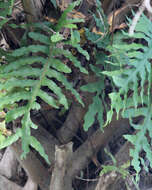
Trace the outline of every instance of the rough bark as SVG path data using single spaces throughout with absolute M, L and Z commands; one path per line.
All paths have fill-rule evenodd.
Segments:
M 42 11 L 41 13 L 42 9 L 42 2 L 46 1 L 45 0 L 41 1 L 42 0 L 22 0 L 22 4 L 24 9 L 24 11 L 26 14 L 26 18 L 28 23 L 30 23 L 35 22 L 40 20 L 41 17 L 42 19 Z
M 19 142 L 17 142 L 12 145 L 11 146 L 18 160 L 27 173 L 27 174 L 31 179 L 34 183 L 39 184 L 40 187 L 44 190 L 48 190 L 49 185 L 50 181 L 50 176 L 47 170 L 38 159 L 32 151 L 27 155 L 26 159 L 21 160 L 20 155 L 21 157 L 22 152 L 21 145 Z
M 72 166 L 73 167 L 69 168 L 69 174 L 74 177 L 76 175 L 80 172 L 81 169 L 85 168 L 90 161 L 94 154 L 98 152 L 100 148 L 105 146 L 113 135 L 115 134 L 117 130 L 123 128 L 123 127 L 128 128 L 130 127 L 128 119 L 125 119 L 121 118 L 118 120 L 117 121 L 114 115 L 112 122 L 109 125 L 104 128 L 104 132 L 101 131 L 101 129 L 99 129 L 85 142 L 74 152 L 71 158 Z
M 29 178 L 24 187 L 22 187 L 13 182 L 9 180 L 5 177 L 0 175 L 0 190 L 37 190 L 37 188 L 38 188 L 36 183 L 35 183 Z
M 61 143 L 65 144 L 69 142 L 75 135 L 79 127 L 82 126 L 83 119 L 86 112 L 88 108 L 88 106 L 91 102 L 92 101 L 92 97 L 93 95 L 89 93 L 83 93 L 84 101 L 85 107 L 83 108 L 80 104 L 76 103 L 76 102 L 72 105 L 66 120 L 61 128 L 57 133 L 57 135 Z
M 22 188 L 18 185 L 13 182 L 12 182 L 5 177 L 0 175 L 0 190 L 22 190 Z
M 54 162 L 55 145 L 60 145 L 59 141 L 54 137 L 47 131 L 37 123 L 39 126 L 37 130 L 32 129 L 34 130 L 32 130 L 32 135 L 36 137 L 37 140 L 41 143 L 44 148 L 45 151 L 48 156 L 49 160 L 51 164 Z
M 22 189 L 23 190 L 37 190 L 38 186 L 37 184 L 33 182 L 31 178 L 29 177 L 25 185 Z
M 14 178 L 15 175 L 16 177 L 18 162 L 11 147 L 8 147 L 5 151 L 5 152 L 2 159 L 0 163 L 0 174 L 8 178 Z
M 72 190 L 72 183 L 71 176 L 69 176 L 67 175 L 68 171 L 69 161 L 69 157 L 71 157 L 72 153 L 72 143 L 68 143 L 68 144 L 60 146 L 61 147 L 56 146 L 55 157 L 55 163 L 54 168 L 52 174 L 50 189 L 51 190 Z

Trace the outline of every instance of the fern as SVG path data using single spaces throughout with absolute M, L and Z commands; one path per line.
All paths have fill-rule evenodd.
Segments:
M 100 80 L 94 83 L 90 83 L 81 87 L 81 90 L 86 91 L 93 93 L 97 93 L 96 94 L 93 99 L 93 103 L 89 105 L 89 107 L 87 113 L 85 114 L 84 121 L 84 126 L 83 126 L 85 131 L 86 131 L 94 124 L 96 116 L 97 114 L 97 119 L 99 122 L 101 129 L 102 129 L 104 121 L 103 118 L 103 113 L 104 109 L 103 108 L 103 104 L 102 100 L 104 99 L 105 93 L 104 95 L 104 90 L 105 86 L 104 85 L 104 80 L 102 76 Z
M 83 105 L 83 103 L 79 94 L 73 87 L 73 86 L 66 78 L 65 73 L 67 74 L 72 72 L 70 66 L 64 64 L 60 59 L 61 55 L 65 57 L 71 61 L 74 66 L 79 68 L 81 72 L 88 74 L 87 71 L 70 51 L 58 47 L 56 43 L 61 43 L 66 44 L 63 36 L 59 33 L 62 27 L 67 27 L 76 28 L 75 21 L 77 24 L 78 20 L 67 20 L 66 17 L 69 12 L 77 5 L 81 2 L 80 1 L 76 1 L 69 6 L 64 12 L 55 28 L 55 30 L 52 35 L 52 30 L 46 25 L 45 29 L 50 35 L 41 34 L 40 28 L 41 28 L 40 24 L 35 25 L 35 32 L 29 32 L 28 36 L 38 43 L 38 41 L 42 44 L 31 45 L 22 47 L 6 55 L 6 59 L 8 63 L 0 66 L 0 91 L 4 92 L 0 97 L 0 111 L 7 107 L 7 111 L 5 119 L 6 123 L 11 122 L 20 117 L 22 126 L 18 129 L 16 133 L 11 136 L 7 138 L 0 144 L 0 148 L 3 148 L 11 144 L 21 138 L 22 142 L 22 146 L 23 152 L 21 156 L 23 159 L 30 150 L 28 146 L 31 146 L 37 150 L 45 159 L 49 163 L 48 157 L 45 153 L 42 146 L 40 144 L 31 134 L 31 127 L 35 129 L 38 127 L 31 121 L 30 112 L 35 109 L 38 110 L 40 109 L 40 105 L 37 101 L 37 97 L 44 101 L 52 107 L 57 109 L 61 106 L 64 106 L 65 109 L 68 109 L 68 101 L 66 97 L 63 93 L 61 88 L 58 82 L 62 83 L 66 89 L 70 91 L 76 98 L 78 102 Z M 89 55 L 83 49 L 83 54 Z M 44 56 L 39 56 L 40 53 Z
M 13 6 L 14 4 L 14 0 L 10 0 L 4 1 L 5 0 L 0 0 L 0 30 L 1 28 L 4 24 L 8 22 L 9 19 L 6 17 L 9 15 L 11 15 Z
M 84 123 L 83 127 L 86 132 L 94 123 L 96 119 L 99 123 L 101 129 L 103 130 L 104 120 L 104 112 L 107 106 L 104 100 L 105 100 L 106 95 L 105 91 L 106 87 L 105 82 L 105 77 L 101 74 L 101 70 L 100 68 L 104 67 L 104 63 L 107 58 L 106 57 L 103 53 L 94 51 L 96 63 L 94 64 L 96 65 L 90 64 L 91 73 L 92 72 L 97 76 L 98 80 L 95 82 L 90 83 L 83 86 L 81 88 L 82 91 L 86 91 L 95 94 L 94 98 L 93 96 L 92 104 L 89 105 L 87 113 L 85 115 L 84 119 Z M 102 47 L 102 48 L 106 47 L 107 44 L 109 44 L 109 38 L 107 42 L 108 34 L 107 36 L 108 26 L 105 17 L 101 8 L 101 2 L 97 0 L 96 3 L 96 10 L 99 16 L 99 18 L 97 18 L 95 14 L 93 14 L 95 22 L 98 27 L 100 31 L 104 33 L 104 34 L 103 38 L 100 34 L 92 33 L 89 29 L 85 28 L 85 34 L 88 40 L 89 40 L 93 43 L 95 43 L 98 47 Z
M 98 66 L 102 65 L 103 63 L 98 61 L 98 55 L 95 57 L 97 58 L 96 65 L 94 66 L 92 65 L 90 66 L 92 71 L 94 72 L 94 74 L 98 76 L 98 78 L 97 82 L 93 82 L 83 86 L 81 88 L 82 91 L 86 91 L 91 93 L 95 93 L 96 94 L 93 98 L 93 100 L 92 104 L 89 105 L 87 113 L 85 114 L 84 121 L 84 126 L 83 126 L 85 131 L 86 131 L 94 124 L 96 117 L 98 121 L 101 129 L 103 129 L 104 120 L 103 117 L 104 110 L 105 104 L 104 106 L 105 90 L 105 82 L 104 84 L 105 77 L 101 76 L 100 73 L 101 72 Z
M 106 48 L 109 43 L 109 27 L 105 14 L 104 16 L 104 12 L 102 8 L 101 8 L 102 6 L 100 1 L 98 0 L 96 0 L 96 9 L 97 15 L 95 14 L 93 14 L 93 17 L 96 24 L 96 26 L 99 32 L 91 32 L 91 29 L 85 28 L 85 34 L 88 40 L 89 40 L 93 43 L 97 45 L 98 48 Z
M 147 158 L 150 162 L 150 166 L 152 167 L 152 157 L 151 144 L 148 140 L 146 136 L 147 131 L 149 134 L 150 138 L 152 138 L 151 126 L 152 124 L 151 116 L 152 110 L 152 99 L 151 95 L 152 75 L 151 65 L 152 51 L 152 36 L 151 38 L 152 30 L 152 24 L 150 20 L 143 14 L 142 16 L 137 24 L 134 35 L 130 36 L 126 33 L 124 31 L 120 43 L 114 44 L 112 48 L 110 46 L 109 50 L 112 52 L 110 65 L 111 63 L 115 69 L 112 71 L 107 71 L 101 72 L 112 78 L 115 84 L 119 90 L 110 94 L 111 104 L 111 110 L 107 114 L 107 120 L 106 124 L 112 120 L 113 110 L 116 110 L 117 114 L 121 111 L 123 117 L 129 118 L 131 124 L 138 132 L 134 135 L 125 135 L 125 138 L 131 142 L 135 148 L 130 150 L 130 154 L 132 158 L 132 164 L 137 172 L 136 179 L 138 182 L 139 178 L 139 173 L 141 169 L 140 162 L 141 164 L 141 159 L 139 155 L 142 149 L 145 151 Z M 133 123 L 132 118 L 133 118 L 138 116 L 142 116 L 144 117 L 142 122 L 137 124 Z M 122 40 L 126 38 L 134 39 L 134 43 L 128 44 Z M 138 43 L 138 39 L 143 39 L 145 43 L 143 45 Z

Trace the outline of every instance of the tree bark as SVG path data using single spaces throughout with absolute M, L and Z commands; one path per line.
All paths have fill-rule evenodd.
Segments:
M 21 160 L 21 157 L 20 159 L 22 152 L 21 145 L 19 141 L 10 146 L 13 150 L 18 160 L 27 173 L 27 174 L 31 179 L 34 183 L 39 184 L 40 188 L 44 190 L 48 190 L 49 185 L 50 181 L 50 176 L 47 170 L 38 159 L 32 151 L 27 155 L 26 159 Z
M 68 143 L 68 144 L 60 146 L 61 147 L 56 146 L 55 157 L 55 163 L 54 168 L 52 174 L 50 189 L 51 190 L 73 190 L 72 185 L 72 181 L 71 176 L 69 176 L 67 175 L 68 171 L 69 161 L 69 157 L 71 157 L 72 153 L 72 144 L 74 143 Z
M 22 0 L 22 4 L 24 9 L 24 11 L 26 14 L 26 18 L 28 23 L 37 22 L 35 21 L 40 21 L 40 18 L 42 18 L 42 11 L 41 13 L 42 9 L 42 2 L 46 0 L 40 1 L 42 0 Z
M 74 176 L 73 177 L 79 173 L 83 168 L 85 168 L 90 161 L 93 156 L 98 152 L 100 148 L 105 146 L 109 141 L 112 136 L 118 131 L 116 130 L 123 128 L 123 127 L 128 128 L 130 127 L 129 121 L 130 120 L 121 118 L 118 120 L 116 120 L 116 116 L 113 116 L 113 120 L 112 121 L 109 125 L 104 128 L 104 132 L 101 131 L 101 129 L 99 129 L 74 152 L 71 158 L 72 166 L 73 167 L 70 167 L 68 171 L 70 176 Z
M 78 129 L 78 128 L 82 126 L 84 116 L 88 108 L 88 105 L 91 103 L 93 95 L 89 93 L 83 92 L 82 95 L 84 97 L 84 101 L 85 107 L 83 107 L 78 103 L 76 102 L 72 104 L 71 108 L 67 117 L 66 120 L 61 128 L 57 133 L 57 136 L 61 143 L 64 144 L 65 144 L 72 140 L 72 139 L 75 135 Z

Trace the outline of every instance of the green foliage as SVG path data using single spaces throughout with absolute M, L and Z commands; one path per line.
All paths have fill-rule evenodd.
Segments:
M 103 102 L 104 98 L 105 80 L 104 76 L 108 77 L 112 82 L 113 92 L 109 94 L 109 96 L 111 103 L 111 108 L 108 112 L 106 109 L 107 115 L 107 119 L 104 126 L 111 122 L 114 111 L 117 113 L 117 117 L 118 119 L 121 112 L 122 117 L 129 119 L 131 126 L 137 130 L 136 134 L 132 135 L 125 135 L 125 138 L 133 144 L 134 148 L 130 150 L 130 154 L 132 158 L 132 162 L 131 163 L 136 171 L 136 181 L 140 180 L 139 179 L 139 173 L 141 169 L 141 163 L 147 171 L 146 165 L 140 155 L 141 150 L 144 150 L 147 158 L 150 162 L 150 167 L 152 167 L 152 157 L 151 144 L 148 140 L 146 135 L 148 131 L 150 139 L 152 136 L 151 127 L 152 123 L 151 119 L 152 107 L 151 87 L 152 83 L 151 63 L 152 55 L 152 40 L 151 36 L 152 32 L 152 25 L 150 20 L 143 14 L 136 26 L 135 33 L 133 36 L 129 36 L 126 32 L 117 32 L 114 37 L 113 45 L 111 47 L 110 39 L 105 29 L 109 27 L 103 23 L 101 19 L 97 18 L 94 14 L 96 25 L 100 30 L 98 31 L 103 32 L 103 36 L 99 35 L 101 34 L 91 32 L 87 27 L 86 30 L 86 35 L 87 39 L 96 44 L 98 48 L 103 48 L 107 50 L 110 54 L 108 57 L 99 51 L 95 54 L 96 58 L 96 62 L 95 66 L 90 65 L 91 70 L 99 77 L 99 82 L 85 85 L 80 89 L 91 92 L 96 94 L 94 95 L 93 102 L 89 107 L 88 111 L 84 118 L 84 129 L 87 130 L 94 123 L 96 114 L 98 117 L 98 121 L 100 118 L 100 126 L 103 127 L 104 120 L 103 119 L 103 112 L 107 107 Z M 107 165 L 102 172 L 113 170 L 117 170 L 118 168 L 111 166 L 107 168 Z M 142 121 L 134 123 L 133 118 L 143 117 Z
M 152 39 L 151 35 L 152 31 L 152 24 L 150 20 L 144 15 L 142 15 L 135 29 L 135 35 L 131 36 L 124 32 L 120 39 L 120 42 L 114 43 L 113 46 L 108 48 L 112 52 L 110 65 L 112 65 L 114 69 L 111 71 L 107 71 L 101 72 L 104 74 L 112 78 L 113 82 L 118 88 L 118 90 L 110 94 L 109 96 L 111 100 L 111 108 L 107 115 L 107 120 L 106 124 L 111 121 L 114 109 L 116 111 L 118 116 L 120 111 L 123 117 L 130 119 L 131 124 L 137 131 L 135 135 L 125 135 L 125 138 L 129 141 L 134 145 L 134 149 L 130 149 L 130 154 L 132 158 L 132 164 L 136 171 L 136 180 L 139 181 L 139 173 L 141 169 L 140 163 L 142 163 L 139 155 L 142 149 L 144 150 L 147 158 L 150 162 L 150 167 L 152 167 L 152 156 L 151 145 L 146 136 L 147 131 L 151 139 L 152 137 L 151 127 L 152 123 L 151 119 L 152 107 L 152 99 L 151 95 L 152 77 L 151 63 L 152 53 Z M 139 116 L 143 116 L 142 121 L 135 124 L 132 119 Z M 127 43 L 122 39 L 134 39 L 134 43 Z M 139 44 L 140 38 L 145 43 Z
M 131 180 L 131 181 L 135 186 L 137 190 L 139 190 L 139 186 L 135 180 L 134 181 L 133 175 L 132 177 L 127 169 L 130 165 L 130 162 L 129 161 L 120 166 L 118 166 L 119 164 L 115 158 L 114 158 L 112 154 L 105 149 L 106 154 L 111 158 L 112 162 L 112 164 L 110 165 L 102 165 L 102 169 L 100 173 L 100 176 L 102 176 L 110 172 L 114 172 L 118 174 L 119 178 L 120 178 L 120 177 L 124 179 L 124 183 L 126 184 L 127 189 L 131 189 L 128 186 L 127 182 L 126 181 L 126 180 L 129 176 L 129 180 Z
M 82 92 L 83 91 L 87 91 L 95 94 L 94 98 L 93 99 L 92 104 L 90 104 L 87 112 L 85 115 L 84 120 L 84 130 L 86 131 L 92 126 L 95 121 L 96 118 L 99 123 L 100 127 L 103 131 L 104 119 L 104 110 L 107 106 L 105 102 L 105 96 L 106 98 L 105 90 L 106 86 L 105 85 L 105 78 L 101 73 L 101 68 L 104 67 L 104 63 L 107 58 L 104 54 L 105 53 L 98 52 L 94 49 L 95 58 L 96 62 L 94 65 L 90 63 L 90 68 L 93 73 L 97 76 L 98 80 L 95 82 L 90 83 L 81 87 Z M 100 1 L 96 0 L 96 7 L 98 15 L 98 18 L 94 13 L 93 16 L 97 26 L 99 29 L 99 31 L 103 33 L 103 36 L 100 35 L 95 33 L 92 33 L 89 29 L 85 28 L 85 34 L 88 40 L 89 40 L 93 43 L 97 44 L 97 47 L 101 48 L 99 47 L 105 48 L 110 42 L 108 38 L 109 38 L 107 34 L 108 28 L 107 22 L 105 16 L 101 7 Z
M 95 120 L 97 114 L 97 119 L 99 122 L 101 129 L 103 126 L 104 121 L 103 118 L 103 110 L 104 112 L 102 98 L 104 98 L 105 95 L 103 89 L 104 91 L 105 86 L 104 85 L 104 79 L 102 76 L 100 80 L 94 83 L 90 83 L 86 85 L 81 87 L 81 90 L 90 92 L 95 93 L 97 94 L 94 96 L 92 104 L 90 104 L 87 113 L 85 114 L 84 121 L 84 126 L 83 126 L 85 131 L 87 131 L 93 124 Z
M 21 138 L 22 142 L 22 146 L 23 152 L 21 156 L 23 159 L 30 150 L 29 145 L 36 149 L 45 159 L 49 164 L 48 156 L 45 153 L 41 145 L 31 134 L 31 128 L 37 129 L 37 127 L 32 121 L 30 116 L 31 110 L 40 110 L 40 103 L 37 102 L 38 98 L 50 105 L 52 107 L 57 109 L 62 106 L 67 110 L 68 108 L 68 101 L 62 90 L 60 83 L 68 90 L 73 94 L 78 102 L 83 105 L 83 103 L 79 94 L 73 87 L 73 86 L 67 79 L 65 75 L 72 72 L 71 67 L 63 63 L 63 58 L 66 57 L 72 65 L 78 68 L 83 73 L 87 74 L 88 72 L 81 64 L 78 60 L 69 50 L 63 49 L 63 45 L 67 43 L 60 31 L 63 27 L 66 28 L 66 27 L 71 28 L 71 33 L 76 33 L 72 30 L 77 27 L 75 23 L 83 21 L 81 20 L 72 19 L 68 20 L 66 19 L 67 15 L 74 7 L 80 3 L 80 0 L 73 3 L 65 10 L 58 23 L 55 27 L 55 32 L 52 28 L 50 29 L 47 24 L 46 27 L 42 27 L 41 24 L 35 25 L 33 32 L 29 32 L 28 35 L 33 41 L 35 43 L 33 45 L 23 46 L 15 50 L 10 53 L 6 53 L 6 60 L 7 64 L 0 65 L 0 90 L 1 94 L 0 99 L 0 111 L 7 108 L 7 112 L 5 118 L 6 123 L 11 122 L 20 117 L 22 126 L 18 129 L 17 129 L 16 133 L 4 139 L 0 144 L 0 149 L 10 145 L 16 141 Z M 80 48 L 78 44 L 80 41 L 73 44 L 73 38 L 72 36 L 68 43 L 71 47 L 76 45 Z M 88 59 L 90 58 L 87 53 L 84 49 L 82 54 L 85 54 Z M 45 32 L 41 28 L 45 28 Z M 47 32 L 48 35 L 44 34 Z
M 116 172 L 120 174 L 123 179 L 125 179 L 129 174 L 129 172 L 125 169 L 128 168 L 130 164 L 129 163 L 125 163 L 124 165 L 118 167 L 117 165 L 117 161 L 116 160 L 110 152 L 108 152 L 105 148 L 106 155 L 107 153 L 108 157 L 109 155 L 113 163 L 113 165 L 102 165 L 102 169 L 100 173 L 100 177 L 101 176 L 109 172 L 115 171 Z
M 11 15 L 13 6 L 14 4 L 14 0 L 9 0 L 3 1 L 5 0 L 0 0 L 0 30 L 1 28 L 4 24 L 8 22 L 9 19 L 6 17 L 9 15 Z
M 74 7 L 78 6 L 80 4 L 81 0 L 78 0 L 72 3 L 70 3 L 70 4 L 66 10 L 64 11 L 62 15 L 58 21 L 58 23 L 55 28 L 55 31 L 60 31 L 60 29 L 64 27 L 69 28 L 77 28 L 77 26 L 73 23 L 77 23 L 84 22 L 84 20 L 82 19 L 70 19 L 68 18 L 67 20 L 67 14 L 70 12 L 74 9 Z
M 98 0 L 96 0 L 96 11 L 97 15 L 95 14 L 93 14 L 93 17 L 96 24 L 96 26 L 98 29 L 99 33 L 97 33 L 91 32 L 91 30 L 87 28 L 85 28 L 85 34 L 88 40 L 89 40 L 93 43 L 96 44 L 98 48 L 106 48 L 107 45 L 109 45 L 109 38 L 110 40 L 108 32 L 109 26 L 107 20 L 101 7 L 101 2 Z
M 55 8 L 57 8 L 56 0 L 51 0 L 52 3 Z
M 124 32 L 116 34 L 112 46 L 111 44 L 108 30 L 109 28 L 99 0 L 96 1 L 96 14 L 92 14 L 99 32 L 91 32 L 91 28 L 85 28 L 85 34 L 88 40 L 97 46 L 93 50 L 91 55 L 80 46 L 80 33 L 78 32 L 76 23 L 85 21 L 82 19 L 67 19 L 68 13 L 72 11 L 82 1 L 78 0 L 71 3 L 61 16 L 57 24 L 53 25 L 48 22 L 38 23 L 32 24 L 32 32 L 25 32 L 23 44 L 20 48 L 13 51 L 5 51 L 0 48 L 0 55 L 5 56 L 5 60 L 0 66 L 0 111 L 6 110 L 5 122 L 0 123 L 0 148 L 5 148 L 21 138 L 23 151 L 22 158 L 24 158 L 30 150 L 29 146 L 31 146 L 39 152 L 49 164 L 48 156 L 46 155 L 42 146 L 31 134 L 31 128 L 37 129 L 31 118 L 31 111 L 40 109 L 41 101 L 45 102 L 55 109 L 62 107 L 66 111 L 69 106 L 68 100 L 63 92 L 63 87 L 74 95 L 77 101 L 83 106 L 84 105 L 79 94 L 67 79 L 68 74 L 72 72 L 72 68 L 74 67 L 84 74 L 88 74 L 87 69 L 81 65 L 81 62 L 72 53 L 68 47 L 74 48 L 80 53 L 89 61 L 92 55 L 97 62 L 89 64 L 90 71 L 97 78 L 96 82 L 89 83 L 81 87 L 81 90 L 90 92 L 95 94 L 84 118 L 84 130 L 88 130 L 97 119 L 100 125 L 101 129 L 111 121 L 114 111 L 117 113 L 117 118 L 120 114 L 125 118 L 129 118 L 131 124 L 137 132 L 133 135 L 125 135 L 125 138 L 133 144 L 134 148 L 129 151 L 132 158 L 132 164 L 136 171 L 136 180 L 139 180 L 139 173 L 141 169 L 141 164 L 147 169 L 144 159 L 139 157 L 141 150 L 144 150 L 147 158 L 150 162 L 152 168 L 152 158 L 151 143 L 147 138 L 146 134 L 148 133 L 150 138 L 152 138 L 152 132 L 151 128 L 152 122 L 152 99 L 151 95 L 152 89 L 152 72 L 151 68 L 152 50 L 152 25 L 145 15 L 142 16 L 137 24 L 134 35 L 130 36 Z M 0 0 L 0 28 L 9 21 L 7 17 L 11 12 L 15 0 L 5 1 Z M 6 130 L 6 124 L 19 118 L 21 121 L 21 127 L 17 129 L 15 133 L 10 136 L 5 134 Z M 114 166 L 103 166 L 102 173 L 114 170 L 118 172 L 125 178 L 128 173 L 124 172 L 124 168 L 117 167 L 113 157 Z M 107 78 L 111 81 L 110 85 L 113 87 L 112 91 L 109 95 L 110 101 L 105 103 L 106 95 L 106 82 Z M 67 40 L 61 32 L 61 30 L 67 28 L 71 31 Z M 144 118 L 139 122 L 135 123 L 133 118 L 140 117 Z M 32 44 L 26 45 L 27 38 L 31 38 Z M 57 1 L 51 0 L 55 8 Z M 68 64 L 63 62 L 64 59 L 69 60 Z M 104 119 L 105 112 L 107 114 L 106 123 Z M 109 102 L 111 107 L 107 113 Z

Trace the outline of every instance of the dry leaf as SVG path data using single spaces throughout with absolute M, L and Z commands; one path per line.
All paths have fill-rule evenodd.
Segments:
M 54 24 L 58 23 L 57 22 L 57 20 L 55 18 L 49 17 L 46 16 L 45 19 L 50 22 Z
M 126 18 L 126 17 L 130 12 L 131 14 L 131 10 L 135 7 L 138 7 L 141 2 L 141 0 L 126 0 L 125 3 L 123 3 L 122 7 L 114 11 L 114 14 L 112 11 L 108 16 L 108 22 L 110 26 L 110 32 L 112 32 L 116 29 L 122 29 L 128 26 L 124 23 L 124 22 Z
M 68 13 L 68 15 L 70 18 L 77 19 L 85 19 L 86 17 L 84 14 L 75 10 L 74 10 L 70 13 Z
M 116 29 L 121 29 L 126 27 L 127 26 L 124 22 L 124 21 L 126 17 L 128 12 L 131 10 L 129 6 L 127 5 L 126 5 L 122 7 L 117 10 L 113 13 L 113 12 L 109 14 L 108 18 L 108 22 L 110 26 L 110 32 L 112 32 Z
M 92 32 L 99 35 L 104 36 L 104 33 L 103 33 L 99 31 L 98 31 L 96 27 L 93 27 L 92 30 Z

